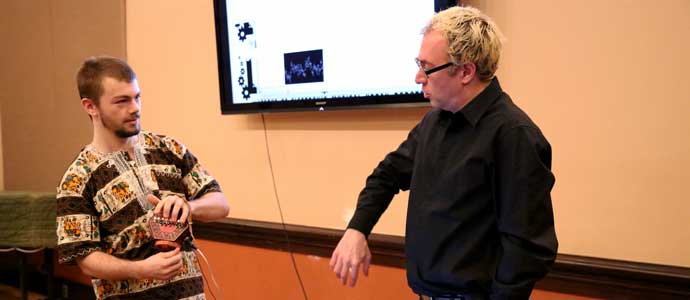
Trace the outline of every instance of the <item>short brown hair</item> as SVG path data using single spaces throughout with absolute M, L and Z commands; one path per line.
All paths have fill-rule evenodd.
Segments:
M 86 59 L 77 73 L 77 83 L 80 98 L 89 98 L 97 104 L 99 103 L 99 99 L 103 92 L 102 83 L 103 79 L 108 77 L 129 83 L 136 79 L 136 75 L 132 68 L 124 61 L 115 57 L 103 56 L 98 56 Z

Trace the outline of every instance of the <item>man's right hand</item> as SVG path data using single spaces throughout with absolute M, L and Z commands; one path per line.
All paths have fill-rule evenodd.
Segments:
M 178 247 L 173 250 L 165 252 L 161 252 L 153 255 L 143 260 L 136 262 L 139 266 L 138 279 L 151 279 L 166 280 L 171 278 L 181 271 L 182 265 L 182 258 L 180 248 Z
M 191 214 L 191 208 L 186 200 L 176 195 L 171 195 L 164 197 L 161 199 L 152 194 L 147 194 L 147 200 L 154 206 L 153 213 L 154 215 L 162 217 L 171 221 L 177 221 L 181 223 L 185 223 Z
M 329 263 L 330 268 L 336 273 L 336 277 L 340 279 L 343 285 L 347 284 L 348 275 L 350 279 L 350 286 L 354 287 L 357 281 L 360 265 L 362 265 L 363 275 L 368 276 L 371 254 L 364 234 L 354 229 L 347 229 L 344 234 L 333 253 Z

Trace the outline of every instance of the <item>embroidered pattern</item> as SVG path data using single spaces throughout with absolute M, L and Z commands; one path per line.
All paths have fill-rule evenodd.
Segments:
M 63 244 L 84 241 L 100 241 L 100 237 L 98 227 L 98 222 L 94 216 L 83 214 L 78 214 L 74 215 L 57 216 L 57 227 L 58 245 Z
M 98 168 L 99 164 L 102 163 L 98 154 L 91 151 L 89 147 L 86 147 L 78 156 L 64 175 L 57 189 L 57 197 L 72 196 L 79 196 L 82 192 L 94 169 Z
M 119 176 L 104 187 L 96 192 L 94 203 L 98 211 L 101 212 L 100 220 L 105 221 L 111 218 L 115 212 L 120 210 L 134 200 L 136 197 L 135 193 L 132 191 L 130 183 L 131 179 L 126 176 Z
M 185 146 L 172 138 L 165 137 L 161 139 L 161 143 L 174 154 L 179 158 L 182 159 L 184 155 L 187 151 Z
M 121 255 L 129 251 L 140 247 L 151 240 L 151 234 L 146 223 L 153 213 L 148 211 L 147 215 L 140 217 L 136 220 L 132 224 L 121 231 L 116 235 L 111 235 L 105 238 L 105 242 L 109 246 L 106 251 L 108 254 L 115 255 Z
M 191 197 L 196 198 L 196 194 L 213 179 L 207 171 L 205 170 L 197 163 L 187 175 L 183 179 L 183 181 L 188 190 L 186 191 L 190 195 L 194 195 Z

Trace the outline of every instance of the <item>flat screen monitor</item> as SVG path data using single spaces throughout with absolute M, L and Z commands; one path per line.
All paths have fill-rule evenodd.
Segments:
M 457 1 L 423 0 L 359 0 L 337 1 L 310 0 L 268 1 L 244 0 L 214 0 L 221 108 L 222 114 L 255 113 L 277 111 L 298 111 L 380 107 L 385 106 L 422 106 L 428 104 L 414 78 L 418 68 L 414 61 L 420 46 L 422 29 L 435 12 L 457 4 Z

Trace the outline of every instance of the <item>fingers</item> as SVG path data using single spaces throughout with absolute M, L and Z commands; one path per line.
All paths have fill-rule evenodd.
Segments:
M 160 201 L 160 199 L 156 197 L 156 196 L 152 194 L 148 194 L 147 196 L 147 200 L 154 206 L 156 206 Z
M 164 267 L 170 270 L 178 270 L 181 268 L 182 264 L 182 262 L 181 255 L 178 254 L 177 256 L 169 258 L 167 261 L 167 262 Z
M 348 229 L 341 240 L 333 253 L 329 262 L 329 266 L 343 285 L 348 284 L 348 277 L 350 278 L 349 286 L 354 287 L 358 281 L 360 266 L 365 276 L 368 276 L 369 268 L 371 260 L 371 254 L 366 243 L 365 236 L 359 232 Z
M 163 273 L 164 279 L 168 279 L 172 277 L 176 274 L 179 273 L 183 264 L 179 246 L 173 250 L 166 253 L 166 254 L 170 254 L 166 258 L 164 263 L 161 269 Z
M 181 210 L 182 212 L 178 221 L 182 223 L 186 222 L 190 213 L 190 208 L 189 204 L 183 201 L 182 203 Z
M 345 263 L 342 263 L 339 270 L 339 277 L 337 278 L 340 278 L 342 284 L 345 285 L 347 281 L 347 278 L 348 272 L 350 268 L 349 264 Z
M 344 285 L 346 284 L 348 275 L 347 275 L 349 270 L 351 269 L 348 263 L 344 258 L 340 257 L 336 254 L 335 256 L 335 260 L 332 259 L 332 265 L 331 269 L 333 270 L 336 275 L 336 278 L 340 279 L 341 283 Z
M 162 203 L 163 209 L 162 214 L 163 218 L 168 219 L 170 219 L 171 213 L 170 215 L 170 211 L 175 202 L 174 200 L 172 201 L 168 200 L 172 197 L 166 197 Z
M 336 249 L 333 254 L 330 262 L 329 263 L 333 272 L 335 273 L 337 278 L 340 278 L 339 270 L 340 270 L 343 263 L 343 259 L 342 259 L 339 254 L 340 250 L 337 246 Z
M 336 278 L 341 278 L 340 273 L 340 271 L 342 267 L 343 263 L 341 259 L 338 259 L 335 264 L 333 268 L 332 269 L 336 276 Z
M 176 248 L 170 251 L 165 252 L 161 252 L 162 256 L 167 259 L 167 258 L 171 258 L 176 255 L 179 255 L 180 253 L 180 248 L 178 247 L 174 247 Z
M 371 260 L 371 255 L 368 251 L 367 255 L 364 260 L 363 265 L 363 274 L 368 277 L 369 272 L 369 268 Z
M 350 283 L 350 287 L 354 287 L 357 281 L 359 269 L 359 264 L 358 264 L 349 268 Z
M 329 262 L 329 266 L 331 269 L 331 270 L 335 272 L 339 267 L 340 260 L 339 257 L 339 253 L 336 248 Z
M 166 280 L 171 278 L 180 272 L 183 264 L 181 260 L 178 260 L 177 262 L 169 266 L 166 266 L 161 269 L 161 279 Z
M 334 270 L 334 267 L 338 257 L 338 255 L 337 251 L 334 251 L 329 261 L 329 268 L 330 266 L 331 270 Z
M 329 264 L 331 267 L 332 271 L 335 273 L 337 278 L 340 278 L 340 274 L 339 272 L 343 263 L 343 259 L 340 257 L 338 248 L 337 250 L 336 248 Z
M 148 271 L 145 271 L 144 278 L 150 278 L 162 280 L 170 279 L 181 271 L 183 264 L 181 249 L 178 247 L 168 252 L 160 252 L 146 259 L 146 263 Z
M 152 194 L 148 194 L 147 196 L 147 200 L 154 206 L 154 214 L 159 216 L 162 208 L 160 205 L 161 200 L 159 198 Z
M 174 219 L 178 217 L 176 216 L 179 216 L 180 211 L 183 205 L 180 203 L 180 199 L 178 198 L 176 199 L 175 199 L 172 205 L 172 211 L 170 217 L 171 220 L 178 221 Z
M 156 203 L 156 207 L 154 209 L 154 214 L 162 217 L 171 221 L 186 222 L 190 213 L 190 208 L 188 203 L 182 198 L 174 195 L 168 196 L 160 200 L 152 195 L 147 196 L 147 197 L 151 203 Z

